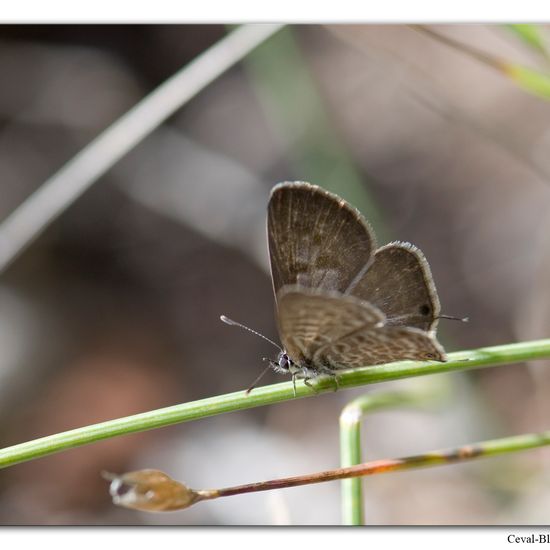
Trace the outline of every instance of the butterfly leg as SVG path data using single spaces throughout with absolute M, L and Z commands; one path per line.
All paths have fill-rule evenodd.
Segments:
M 339 379 L 337 374 L 336 374 L 334 368 L 333 370 L 330 366 L 320 367 L 320 373 L 324 375 L 326 375 L 330 377 L 334 383 L 335 388 L 334 389 L 335 392 L 339 390 Z
M 328 376 L 329 377 L 330 377 L 334 384 L 334 392 L 338 391 L 339 389 L 339 380 L 337 375 L 332 372 L 328 371 L 329 372 L 323 372 L 323 374 Z
M 304 384 L 310 388 L 310 390 L 311 388 L 316 395 L 318 392 L 314 386 L 308 381 L 312 379 L 308 377 L 303 379 L 304 380 Z
M 304 383 L 304 384 L 310 388 L 317 394 L 318 392 L 316 389 L 309 381 L 315 377 L 310 376 L 309 373 L 307 366 L 302 368 L 302 372 Z
M 296 375 L 294 372 L 292 375 L 293 390 L 294 392 L 294 397 L 296 397 L 297 396 L 296 391 Z

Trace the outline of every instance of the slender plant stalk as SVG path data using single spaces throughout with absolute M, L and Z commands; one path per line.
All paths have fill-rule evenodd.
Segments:
M 240 27 L 204 52 L 166 81 L 99 135 L 49 179 L 0 224 L 0 272 L 4 270 L 44 229 L 127 153 L 176 111 L 227 70 L 246 56 L 256 47 L 282 28 L 282 24 L 249 24 Z
M 431 451 L 423 454 L 394 459 L 381 459 L 349 467 L 310 474 L 249 484 L 217 490 L 214 498 L 267 490 L 300 486 L 316 483 L 391 472 L 456 463 L 483 457 L 488 457 L 550 445 L 550 431 L 526 434 L 476 443 L 449 449 Z M 214 494 L 214 489 L 209 491 Z
M 362 463 L 363 459 L 361 440 L 361 428 L 364 415 L 387 409 L 405 406 L 425 406 L 433 403 L 437 395 L 433 390 L 429 391 L 411 391 L 389 392 L 363 395 L 349 403 L 343 410 L 340 416 L 340 446 L 341 466 L 345 468 Z M 342 503 L 342 520 L 344 525 L 364 525 L 364 518 L 362 484 L 362 477 L 353 477 L 342 481 L 341 497 Z
M 367 396 L 362 396 L 345 407 L 340 416 L 340 463 L 343 468 L 360 464 L 362 459 L 361 436 L 360 437 L 361 419 L 365 409 L 361 405 L 362 400 L 369 401 Z M 362 491 L 362 480 L 360 477 L 343 480 L 341 486 L 342 521 L 344 525 L 362 525 L 364 517 Z M 372 404 L 372 411 L 377 408 Z
M 449 464 L 541 447 L 550 444 L 550 431 L 540 433 L 526 434 L 481 442 L 450 449 L 432 451 L 427 453 L 394 459 L 383 459 L 347 467 L 298 476 L 271 480 L 218 489 L 194 490 L 171 478 L 163 472 L 156 470 L 143 470 L 120 475 L 104 473 L 104 477 L 111 482 L 110 492 L 114 503 L 129 508 L 147 511 L 171 511 L 185 509 L 200 501 L 249 493 L 294 487 L 392 472 Z
M 436 40 L 475 59 L 491 67 L 500 71 L 505 67 L 506 62 L 485 53 L 485 52 L 435 31 L 429 27 L 424 25 L 412 24 L 411 28 Z
M 248 395 L 241 391 L 182 404 L 75 429 L 5 448 L 0 451 L 0 468 L 6 467 L 105 439 L 213 416 L 294 399 L 292 382 L 287 382 L 255 389 Z M 353 370 L 338 375 L 340 388 L 346 388 L 411 377 L 467 370 L 546 358 L 550 358 L 550 339 L 541 340 L 496 346 L 474 350 L 449 353 L 449 362 L 419 362 L 405 361 Z M 308 397 L 335 390 L 332 379 L 319 379 L 313 390 L 300 381 L 296 385 L 296 398 Z
M 533 95 L 546 100 L 550 100 L 550 74 L 543 72 L 487 54 L 479 50 L 468 45 L 441 34 L 424 25 L 411 25 L 412 28 L 431 37 L 439 42 L 465 54 L 474 59 L 496 70 L 514 82 L 517 86 Z
M 513 33 L 525 44 L 540 55 L 548 65 L 550 61 L 550 56 L 547 45 L 547 37 L 544 29 L 542 25 L 532 24 L 505 24 L 504 28 Z

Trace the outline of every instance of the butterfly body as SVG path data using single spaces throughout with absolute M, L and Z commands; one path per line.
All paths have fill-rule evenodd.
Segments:
M 308 380 L 314 379 L 323 374 L 327 374 L 336 377 L 335 371 L 328 367 L 324 367 L 320 364 L 315 365 L 312 361 L 304 357 L 299 360 L 295 361 L 291 359 L 287 352 L 284 350 L 278 353 L 277 361 L 270 361 L 270 367 L 276 372 L 282 374 L 291 374 L 294 387 L 294 393 L 296 393 L 295 379 L 303 379 L 305 384 L 312 387 Z

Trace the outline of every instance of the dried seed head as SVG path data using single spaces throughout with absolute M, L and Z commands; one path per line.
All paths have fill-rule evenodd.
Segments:
M 145 511 L 169 511 L 185 509 L 203 498 L 199 493 L 174 480 L 160 470 L 147 469 L 122 474 L 120 475 L 103 472 L 102 476 L 111 483 L 109 491 L 115 505 Z

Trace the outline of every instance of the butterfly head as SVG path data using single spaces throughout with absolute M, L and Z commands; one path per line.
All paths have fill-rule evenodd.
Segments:
M 285 374 L 289 373 L 294 374 L 296 369 L 296 365 L 283 349 L 278 355 L 276 362 L 272 362 L 273 369 L 278 373 Z

